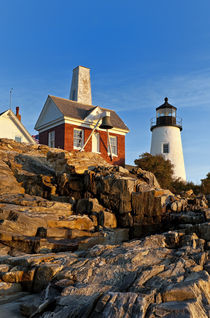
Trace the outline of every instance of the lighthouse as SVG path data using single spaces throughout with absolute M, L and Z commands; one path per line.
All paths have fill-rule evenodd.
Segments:
M 174 177 L 179 178 L 183 181 L 186 181 L 186 177 L 183 154 L 181 138 L 182 124 L 182 120 L 176 116 L 177 108 L 173 106 L 168 103 L 168 99 L 166 96 L 164 104 L 156 108 L 156 118 L 151 120 L 151 128 L 152 134 L 151 149 L 150 153 L 153 155 L 162 154 L 164 158 L 170 160 L 174 166 Z

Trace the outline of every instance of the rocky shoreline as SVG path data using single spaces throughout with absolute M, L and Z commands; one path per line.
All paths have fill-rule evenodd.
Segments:
M 20 144 L 10 140 L 0 139 L 0 297 L 0 310 L 2 317 L 41 317 L 45 318 L 56 317 L 196 317 L 210 317 L 210 281 L 209 277 L 210 267 L 209 256 L 210 242 L 210 212 L 206 198 L 201 195 L 196 197 L 191 193 L 186 193 L 181 196 L 175 196 L 170 191 L 161 189 L 153 174 L 136 168 L 129 171 L 121 167 L 108 165 L 99 155 L 88 153 L 71 153 L 38 145 L 33 146 Z

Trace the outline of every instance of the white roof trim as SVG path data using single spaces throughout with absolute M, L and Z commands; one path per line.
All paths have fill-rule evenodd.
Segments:
M 64 124 L 65 122 L 63 118 L 61 118 L 50 122 L 50 125 L 49 123 L 39 127 L 39 128 L 38 132 L 41 133 L 47 130 L 58 126 L 59 125 Z
M 48 122 L 47 124 L 41 125 L 40 124 L 45 114 L 48 109 L 50 103 L 53 103 L 54 105 L 57 109 L 61 115 L 60 118 L 57 118 L 56 121 L 58 120 L 58 121 L 62 119 L 63 117 L 63 115 L 57 106 L 49 95 L 48 95 L 47 99 L 44 105 L 37 121 L 35 125 L 34 129 L 38 131 L 43 130 L 45 126 L 49 126 L 55 121 Z
M 38 130 L 36 127 L 36 131 L 37 130 L 40 132 L 42 132 L 46 130 L 59 125 L 63 123 L 64 123 L 64 121 L 63 117 L 61 117 L 57 119 L 49 122 L 43 125 L 38 127 Z
M 97 107 L 93 109 L 89 115 L 84 119 L 84 123 L 90 123 L 90 124 L 98 120 L 100 115 L 103 113 L 103 112 L 99 106 L 97 106 Z
M 80 127 L 86 128 L 93 129 L 97 121 L 97 120 L 90 122 L 92 123 L 85 122 L 82 120 L 77 119 L 73 119 L 69 117 L 64 117 L 51 122 L 39 128 L 39 133 L 41 133 L 47 130 L 59 126 L 57 125 L 65 124 L 65 123 Z M 129 132 L 126 130 L 125 130 L 117 128 L 113 128 L 108 131 L 111 133 L 113 133 L 121 135 L 125 135 Z M 100 129 L 98 126 L 97 129 L 99 131 L 104 131 L 104 129 Z
M 94 128 L 96 123 L 97 123 L 97 120 L 93 121 L 90 123 L 85 122 L 82 120 L 75 119 L 71 119 L 68 117 L 64 117 L 64 122 L 70 124 L 75 125 L 86 128 L 92 129 Z M 118 134 L 126 135 L 128 132 L 128 131 L 123 129 L 117 128 L 113 128 L 109 130 L 110 134 L 112 132 Z M 99 131 L 104 131 L 104 129 L 100 129 L 99 127 L 95 128 Z

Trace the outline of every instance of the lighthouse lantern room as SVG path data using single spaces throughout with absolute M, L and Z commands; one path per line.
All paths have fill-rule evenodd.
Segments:
M 162 154 L 165 158 L 170 160 L 174 167 L 174 177 L 186 181 L 186 178 L 182 145 L 180 132 L 182 131 L 182 120 L 176 116 L 177 108 L 173 106 L 168 103 L 168 99 L 166 96 L 164 104 L 156 108 L 156 118 L 151 120 L 151 126 L 152 136 L 151 149 L 150 153 L 153 155 Z

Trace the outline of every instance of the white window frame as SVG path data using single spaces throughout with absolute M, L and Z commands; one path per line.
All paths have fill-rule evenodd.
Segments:
M 112 150 L 112 155 L 117 157 L 118 155 L 118 140 L 117 136 L 115 136 L 109 135 L 110 141 L 110 145 Z M 107 139 L 108 145 L 108 154 L 111 154 L 110 151 L 109 145 L 109 141 Z
M 15 136 L 15 141 L 18 142 L 22 142 L 22 137 L 20 136 Z
M 74 127 L 73 134 L 73 149 L 79 150 L 83 147 L 84 143 L 84 131 L 83 129 L 75 128 Z M 81 133 L 81 140 L 79 141 L 78 133 Z M 76 142 L 77 139 L 77 144 Z
M 51 131 L 48 133 L 48 146 L 52 148 L 55 148 L 55 130 Z
M 170 151 L 169 143 L 163 143 L 162 146 L 162 153 L 164 154 L 168 154 Z M 167 152 L 163 151 L 165 150 L 164 147 L 167 146 L 168 151 Z

